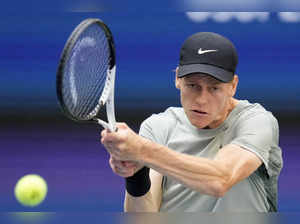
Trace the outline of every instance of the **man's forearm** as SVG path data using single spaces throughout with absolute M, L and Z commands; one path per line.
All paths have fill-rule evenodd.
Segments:
M 160 210 L 160 208 L 162 197 L 162 184 L 163 176 L 159 173 L 151 169 L 150 172 L 151 186 L 150 191 L 145 194 L 145 195 L 138 197 L 134 197 L 127 192 L 126 192 L 124 204 L 124 211 L 129 212 L 156 212 Z
M 124 204 L 124 211 L 127 212 L 155 212 L 159 211 L 159 208 L 153 197 L 153 196 L 150 190 L 148 193 L 140 197 L 134 197 L 129 194 L 126 192 Z
M 181 153 L 176 152 L 168 148 L 158 144 L 148 141 L 144 144 L 145 150 L 145 154 L 143 157 L 143 162 L 148 166 L 161 173 L 164 175 L 169 176 L 175 179 L 188 187 L 197 191 L 201 193 L 210 195 L 218 197 L 223 195 L 224 188 L 227 184 L 228 180 L 230 179 L 230 175 L 227 171 L 225 167 L 221 164 L 213 160 L 189 155 Z

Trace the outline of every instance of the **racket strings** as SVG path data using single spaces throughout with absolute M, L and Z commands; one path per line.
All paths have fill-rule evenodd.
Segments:
M 93 74 L 93 76 L 97 76 L 97 72 L 99 72 L 99 74 L 103 74 L 100 79 L 97 79 L 97 77 L 93 77 L 94 80 L 97 80 L 96 83 L 93 83 L 93 87 L 90 93 L 87 97 L 87 99 L 92 99 L 95 95 L 99 96 L 103 91 L 106 79 L 106 74 L 108 67 L 104 66 L 100 66 L 103 65 L 99 63 L 98 69 L 95 71 L 91 71 L 91 74 Z M 90 115 L 93 111 L 90 111 L 88 105 L 90 105 L 90 100 L 88 100 L 78 109 L 82 109 L 78 112 L 81 114 L 86 114 Z M 107 59 L 108 59 L 106 55 L 103 54 L 107 51 L 100 51 L 100 58 Z M 108 60 L 103 63 L 104 64 L 108 64 L 109 62 Z M 99 99 L 97 100 L 97 104 L 99 103 L 98 101 Z M 106 41 L 106 39 L 105 39 L 102 41 Z M 93 108 L 95 109 L 95 108 L 97 105 Z M 109 50 L 107 49 L 106 49 L 104 50 Z M 96 91 L 99 91 L 99 93 L 98 92 Z
M 99 58 L 103 59 L 107 59 L 105 60 L 103 60 L 102 63 L 96 63 L 98 66 L 96 70 L 97 71 L 93 71 L 90 73 L 94 76 L 100 76 L 96 73 L 102 74 L 98 80 L 97 77 L 93 77 L 92 76 L 93 80 L 97 80 L 93 87 L 94 87 L 87 98 L 88 99 L 93 99 L 94 96 L 98 96 L 96 100 L 97 105 L 94 108 L 98 105 L 98 101 L 103 91 L 106 79 L 107 74 L 106 74 L 108 67 L 109 59 L 107 55 L 108 50 L 109 52 L 108 45 L 100 45 L 108 48 L 105 49 L 101 49 L 99 52 L 100 54 Z M 89 114 L 93 111 L 90 111 L 88 106 L 87 105 L 91 102 L 87 101 L 86 102 L 81 108 L 82 113 L 87 114 Z M 102 43 L 107 41 L 104 32 L 102 36 L 99 36 L 100 39 L 100 37 L 103 38 L 99 41 Z
M 81 119 L 89 119 L 88 116 L 97 108 L 99 100 L 103 91 L 107 75 L 110 57 L 110 50 L 107 39 L 103 30 L 98 25 L 91 25 L 78 38 L 72 50 L 65 70 L 63 90 L 64 100 L 68 109 L 72 114 L 72 115 Z

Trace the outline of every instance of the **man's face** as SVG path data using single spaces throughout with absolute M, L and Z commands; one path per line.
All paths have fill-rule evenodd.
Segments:
M 218 127 L 226 118 L 229 112 L 234 101 L 232 97 L 234 96 L 238 80 L 236 75 L 233 80 L 233 81 L 229 83 L 225 83 L 221 82 L 210 76 L 203 74 L 193 74 L 186 76 L 182 78 L 176 78 L 176 87 L 180 89 L 181 97 L 181 103 L 186 114 L 190 122 L 195 126 L 199 128 L 206 128 L 204 127 L 214 128 Z

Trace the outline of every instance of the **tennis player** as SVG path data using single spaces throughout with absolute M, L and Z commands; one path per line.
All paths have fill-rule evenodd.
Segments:
M 139 136 L 124 123 L 119 123 L 117 132 L 103 131 L 101 140 L 110 154 L 110 166 L 115 173 L 126 178 L 126 191 L 124 207 L 125 211 L 155 211 L 170 212 L 174 211 L 233 212 L 273 212 L 277 211 L 278 178 L 283 164 L 281 150 L 278 144 L 279 140 L 279 132 L 278 123 L 274 116 L 259 104 L 253 104 L 247 101 L 234 98 L 238 83 L 238 77 L 235 73 L 238 60 L 236 49 L 229 40 L 218 34 L 207 32 L 200 32 L 191 36 L 184 42 L 180 52 L 180 62 L 176 72 L 176 88 L 180 90 L 182 107 L 178 108 L 172 107 L 161 113 L 152 115 L 141 124 Z

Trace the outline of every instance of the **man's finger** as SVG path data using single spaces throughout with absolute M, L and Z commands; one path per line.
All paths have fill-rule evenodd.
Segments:
M 101 137 L 105 137 L 107 132 L 107 130 L 105 129 L 101 131 Z
M 137 167 L 136 163 L 128 161 L 122 161 L 122 166 L 126 167 L 127 168 L 133 168 Z
M 126 168 L 117 166 L 118 165 L 116 165 L 112 167 L 113 171 L 117 174 L 123 177 L 125 177 L 132 176 L 134 173 L 134 169 L 131 168 L 131 169 Z

